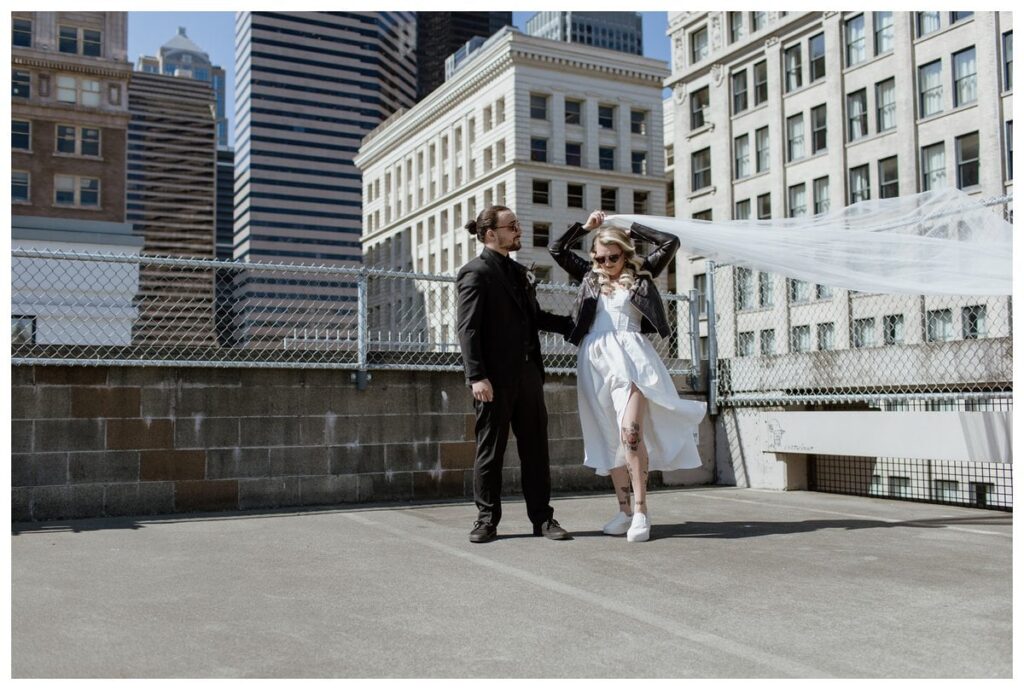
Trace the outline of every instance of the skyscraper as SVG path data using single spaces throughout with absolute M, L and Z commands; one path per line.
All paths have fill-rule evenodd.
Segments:
M 473 38 L 478 37 L 485 39 L 500 30 L 503 26 L 512 24 L 512 12 L 417 12 L 417 77 L 418 87 L 417 100 L 422 99 L 445 81 L 445 60 Z
M 415 16 L 407 12 L 308 12 L 302 13 L 244 12 L 236 14 L 236 116 L 234 258 L 247 261 L 278 261 L 350 266 L 361 264 L 361 174 L 352 161 L 364 136 L 395 111 L 413 105 L 416 95 Z M 286 334 L 287 328 L 302 327 L 299 305 L 329 305 L 340 320 L 342 304 L 355 305 L 355 286 L 351 281 L 329 285 L 321 282 L 314 288 L 285 279 L 268 279 L 253 272 L 239 283 L 244 291 L 236 296 L 246 324 L 242 340 L 252 344 L 254 338 L 270 341 Z M 270 325 L 255 322 L 256 309 L 278 309 L 285 299 L 299 323 Z
M 642 32 L 642 17 L 636 12 L 550 12 L 539 12 L 529 19 L 526 26 L 526 34 L 573 43 L 579 43 L 639 55 L 643 55 Z
M 143 72 L 190 78 L 209 83 L 215 94 L 217 145 L 222 146 L 230 145 L 228 138 L 228 123 L 226 113 L 226 82 L 223 68 L 212 64 L 208 53 L 187 36 L 185 27 L 179 27 L 177 34 L 161 46 L 157 56 L 140 56 L 136 64 L 136 69 Z

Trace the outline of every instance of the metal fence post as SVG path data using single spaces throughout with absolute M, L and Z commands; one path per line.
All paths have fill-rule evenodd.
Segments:
M 691 380 L 691 387 L 695 390 L 699 390 L 701 374 L 701 361 L 699 327 L 699 292 L 695 289 L 690 289 L 689 294 L 690 330 L 691 368 L 690 378 Z
M 718 369 L 717 334 L 715 299 L 715 277 L 716 265 L 715 261 L 707 260 L 707 288 L 708 342 L 708 413 L 712 415 L 717 414 Z
M 367 291 L 368 274 L 364 266 L 357 275 L 357 293 L 358 297 L 357 308 L 357 370 L 355 374 L 355 381 L 357 390 L 365 390 L 368 382 L 368 318 Z

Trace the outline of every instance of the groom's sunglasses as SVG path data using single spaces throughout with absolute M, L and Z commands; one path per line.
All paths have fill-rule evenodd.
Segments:
M 598 264 L 603 266 L 606 262 L 610 264 L 614 264 L 618 262 L 622 255 L 620 254 L 613 254 L 605 256 L 596 256 L 592 259 Z

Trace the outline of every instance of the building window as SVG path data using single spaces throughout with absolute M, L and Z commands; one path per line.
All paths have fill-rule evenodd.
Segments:
M 632 165 L 632 173 L 640 175 L 649 175 L 647 155 L 645 151 L 633 151 L 631 159 Z
M 31 151 L 31 121 L 12 120 L 12 142 L 11 146 L 13 150 Z
M 693 288 L 697 293 L 698 313 L 701 317 L 707 315 L 707 302 L 706 298 L 707 286 L 707 274 L 697 274 L 693 276 Z
M 788 279 L 789 289 L 789 299 L 791 303 L 798 303 L 809 302 L 811 298 L 810 283 L 801 280 L 793 279 Z
M 809 80 L 812 83 L 825 77 L 826 73 L 825 44 L 825 37 L 823 32 L 810 38 L 809 43 L 809 67 L 810 71 Z
M 600 128 L 604 129 L 615 130 L 615 106 L 600 105 L 598 108 L 598 124 Z
M 792 326 L 790 333 L 790 350 L 794 353 L 806 353 L 811 350 L 810 329 L 809 325 Z
M 1004 90 L 1011 90 L 1013 87 L 1013 31 L 1003 34 L 1003 86 Z
M 862 62 L 867 59 L 866 40 L 863 14 L 849 19 L 845 23 L 846 53 L 846 63 L 847 67 L 853 66 Z
M 78 54 L 93 57 L 101 57 L 102 36 L 100 31 L 68 26 L 59 26 L 59 51 L 63 53 Z
M 771 202 L 770 193 L 768 193 L 757 196 L 757 218 L 760 220 L 771 219 L 772 215 L 771 210 Z
M 615 170 L 615 151 L 614 147 L 599 147 L 599 168 L 603 170 Z
M 817 341 L 817 349 L 820 351 L 831 351 L 835 349 L 835 331 L 834 324 L 830 322 L 818 324 L 816 329 Z
M 987 333 L 986 326 L 987 309 L 985 305 L 974 305 L 961 308 L 961 314 L 962 336 L 965 339 L 976 339 L 985 337 Z
M 816 299 L 821 300 L 830 300 L 833 296 L 833 290 L 831 286 L 818 284 L 816 286 Z
M 926 117 L 942 112 L 941 60 L 937 60 L 918 68 L 919 100 L 920 117 Z
M 853 348 L 858 348 L 873 347 L 875 343 L 875 318 L 862 318 L 860 319 L 854 319 L 852 325 L 852 336 L 851 340 Z
M 732 75 L 732 94 L 733 114 L 737 114 L 747 109 L 747 71 L 743 70 Z
M 569 183 L 566 188 L 567 190 L 567 206 L 571 208 L 584 208 L 584 185 Z
M 742 332 L 737 334 L 737 357 L 749 357 L 754 355 L 754 332 Z
M 57 100 L 62 102 L 73 103 L 89 107 L 98 107 L 100 103 L 100 82 L 96 80 L 72 77 L 73 76 L 57 75 Z
M 768 88 L 767 65 L 767 61 L 760 61 L 754 65 L 754 105 L 756 106 L 767 101 L 768 97 Z
M 878 161 L 879 198 L 893 198 L 899 196 L 899 190 L 897 157 L 894 156 Z
M 643 135 L 647 135 L 647 114 L 645 111 L 633 110 L 631 112 L 631 132 L 634 134 Z
M 763 11 L 751 12 L 751 27 L 753 32 L 759 31 L 765 27 L 767 23 L 767 12 Z
M 532 200 L 534 204 L 549 205 L 550 203 L 550 182 L 545 180 L 533 180 L 532 185 Z
M 671 144 L 667 144 L 665 148 L 666 167 L 672 167 L 674 164 L 674 146 Z
M 895 81 L 893 77 L 878 83 L 875 88 L 876 94 L 876 105 L 877 131 L 881 132 L 896 128 L 896 104 Z
M 917 27 L 918 37 L 923 37 L 940 29 L 940 12 L 917 12 Z
M 582 117 L 581 113 L 582 109 L 582 101 L 570 100 L 566 99 L 564 106 L 565 108 L 564 112 L 565 124 L 574 125 L 582 125 Z
M 790 162 L 804 158 L 804 127 L 802 114 L 798 114 L 787 118 L 787 160 Z
M 17 70 L 12 70 L 12 96 L 22 98 L 30 98 L 31 94 L 31 73 Z
M 953 56 L 954 80 L 954 107 L 961 106 L 976 102 L 977 98 L 976 80 L 976 71 L 977 67 L 975 47 L 956 52 Z
M 550 223 L 533 222 L 533 247 L 547 247 L 550 241 Z
M 12 23 L 12 47 L 32 47 L 32 24 L 31 20 L 20 18 L 13 18 Z
M 695 220 L 711 222 L 713 219 L 711 210 L 703 210 L 705 211 L 694 212 L 691 217 Z
M 644 215 L 649 214 L 649 192 L 645 191 L 633 191 L 633 214 Z
M 711 186 L 711 159 L 710 146 L 691 154 L 692 184 L 691 191 L 696 191 Z
M 705 87 L 695 91 L 691 96 L 690 102 L 691 130 L 697 129 L 704 126 L 708 122 L 706 116 L 709 106 L 709 87 Z
M 823 104 L 812 109 L 811 113 L 812 117 L 812 154 L 827 150 L 827 118 L 826 105 Z
M 79 127 L 68 125 L 56 125 L 56 152 L 61 153 L 75 155 L 96 157 L 100 156 L 100 130 L 95 128 Z
M 785 74 L 785 89 L 786 93 L 802 87 L 802 71 L 801 48 L 799 43 L 785 50 L 784 56 Z
M 548 153 L 547 140 L 543 138 L 531 138 L 531 161 L 542 162 L 548 162 Z
M 729 27 L 730 43 L 736 42 L 742 39 L 745 33 L 744 31 L 743 12 L 734 11 L 732 12 L 728 12 L 729 18 Z
M 767 126 L 757 129 L 755 133 L 756 165 L 756 172 L 760 173 L 768 170 L 770 161 L 769 136 L 769 131 Z
M 955 11 L 950 13 L 950 22 L 955 23 L 973 16 L 974 13 L 971 11 Z
M 12 201 L 17 202 L 28 202 L 30 199 L 30 182 L 31 180 L 30 173 L 25 171 L 12 170 Z
M 818 178 L 813 181 L 814 211 L 815 215 L 826 213 L 830 210 L 829 189 L 829 179 L 826 175 L 825 177 Z
M 923 191 L 941 188 L 946 186 L 946 176 L 944 152 L 944 145 L 942 142 L 922 148 L 922 185 Z
M 789 210 L 789 217 L 796 217 L 806 215 L 806 190 L 804 182 L 799 184 L 790 186 L 788 190 Z
M 1005 129 L 1007 176 L 1009 180 L 1013 180 L 1013 120 L 1006 122 Z
M 531 119 L 548 120 L 548 98 L 546 95 L 534 94 L 530 94 L 530 115 Z
M 617 211 L 617 188 L 613 188 L 601 187 L 601 210 L 613 213 Z
M 760 331 L 760 354 L 763 356 L 775 355 L 775 333 L 774 329 L 765 329 Z
M 100 208 L 100 182 L 98 178 L 64 175 L 55 175 L 54 180 L 54 205 L 71 206 L 86 208 Z
M 957 185 L 959 189 L 965 189 L 979 184 L 979 139 L 978 132 L 956 137 L 957 177 Z
M 734 139 L 734 165 L 735 179 L 741 179 L 750 176 L 750 164 L 749 135 L 745 134 Z
M 754 283 L 753 270 L 746 268 L 736 268 L 735 277 L 736 292 L 735 297 L 737 310 L 749 310 L 755 308 L 754 294 Z
M 853 93 L 847 95 L 848 137 L 848 141 L 854 141 L 867 135 L 868 131 L 868 123 L 866 89 L 861 89 Z
M 769 308 L 774 306 L 774 281 L 771 273 L 759 272 L 759 305 L 763 308 Z
M 11 322 L 12 329 L 11 334 L 11 345 L 34 345 L 36 342 L 36 318 L 33 316 L 19 315 L 11 315 Z
M 565 147 L 565 153 L 566 165 L 577 167 L 582 166 L 582 147 L 581 143 L 575 142 L 566 142 Z
M 873 15 L 874 27 L 874 51 L 876 56 L 893 50 L 894 35 L 893 16 L 893 12 L 880 12 L 876 11 Z
M 883 316 L 883 340 L 885 345 L 891 345 L 902 344 L 904 341 L 904 316 L 901 314 L 892 314 Z
M 749 199 L 744 200 L 735 201 L 734 210 L 734 214 L 733 216 L 735 220 L 748 220 L 750 217 L 751 207 L 751 203 Z
M 952 309 L 948 309 L 928 310 L 926 316 L 926 340 L 929 342 L 946 342 L 952 340 L 953 336 L 952 323 Z
M 850 169 L 850 202 L 851 204 L 870 199 L 869 166 L 866 164 Z
M 708 57 L 708 32 L 706 27 L 703 27 L 690 34 L 691 64 L 695 64 Z

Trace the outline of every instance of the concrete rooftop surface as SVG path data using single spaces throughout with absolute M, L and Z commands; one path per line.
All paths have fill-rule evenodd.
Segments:
M 521 496 L 506 497 L 497 542 L 469 544 L 475 508 L 467 501 L 419 505 L 347 506 L 315 510 L 100 519 L 12 525 L 12 673 L 14 677 L 399 677 L 622 677 L 964 677 L 1009 678 L 1012 672 L 1011 513 L 807 492 L 767 492 L 722 486 L 651 491 L 652 541 L 634 544 L 599 531 L 615 510 L 613 495 L 557 496 L 554 515 L 575 537 L 562 543 L 532 536 Z

